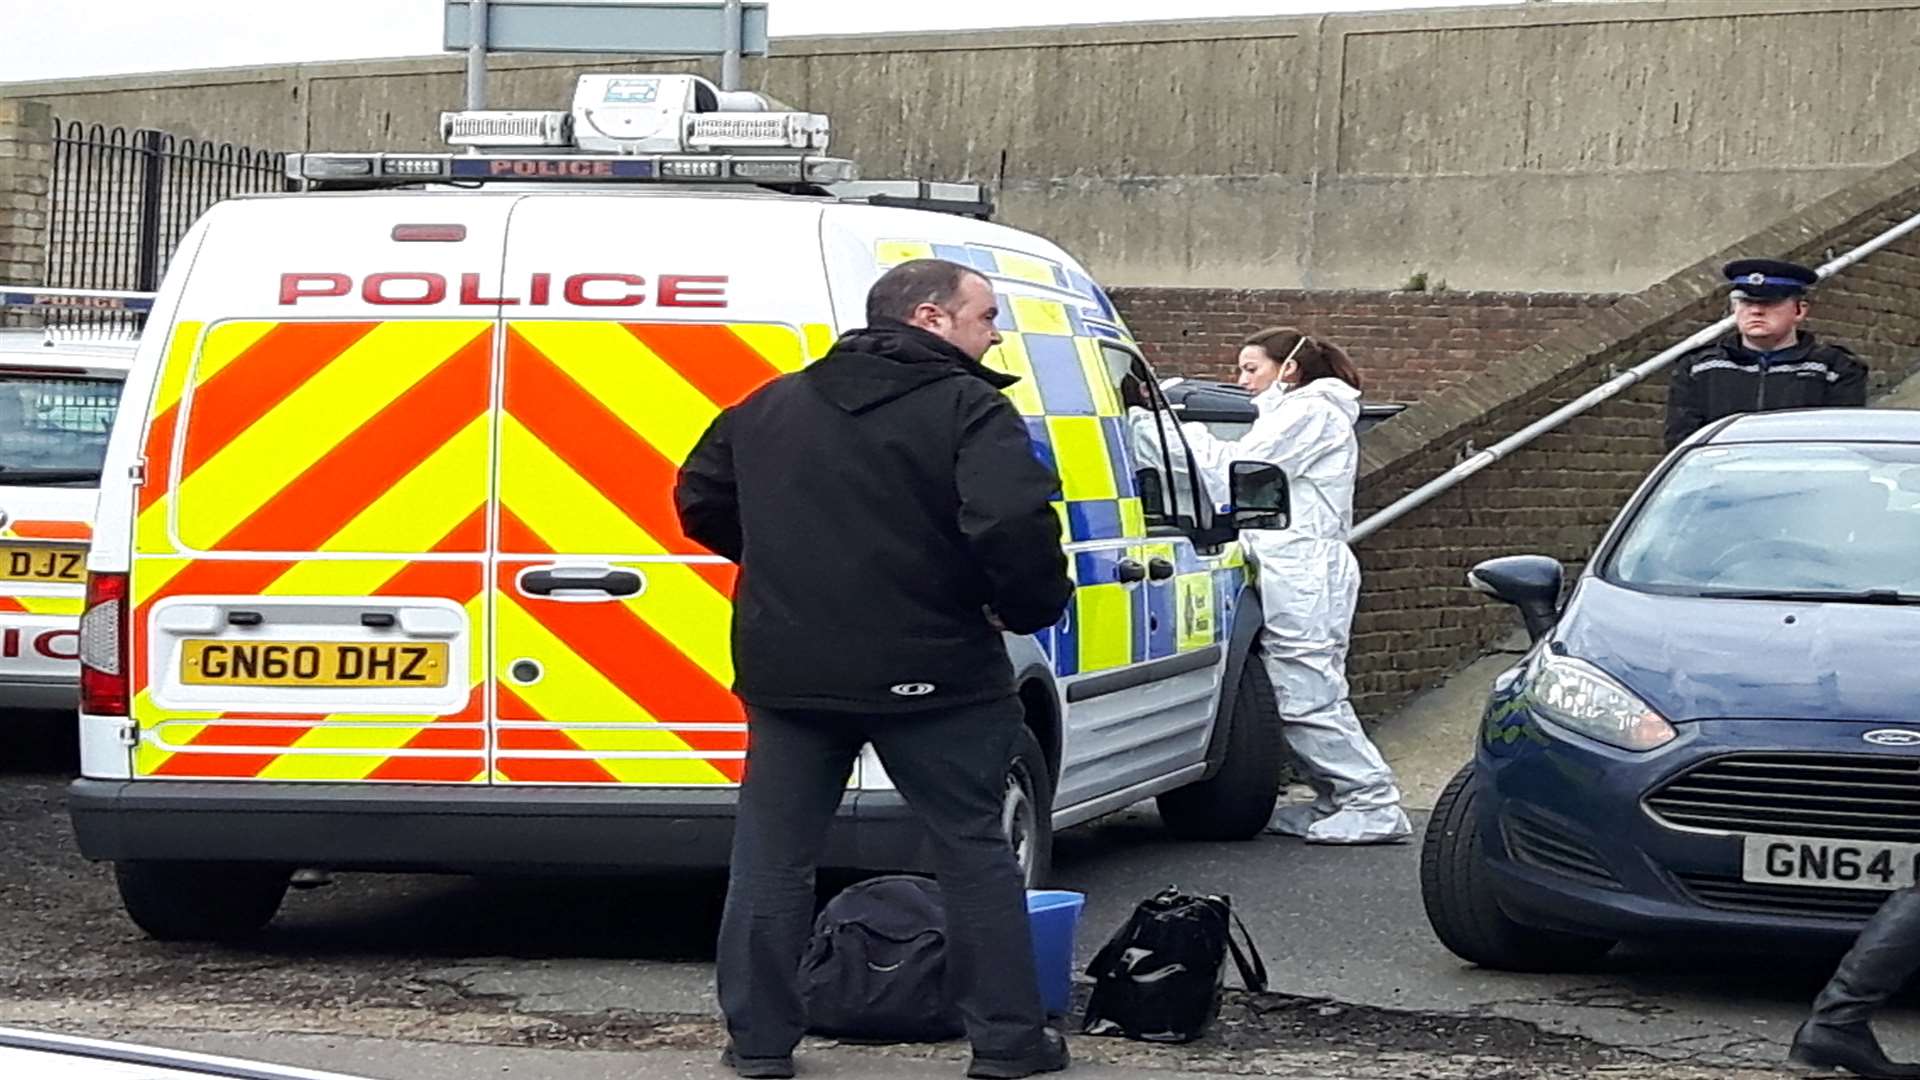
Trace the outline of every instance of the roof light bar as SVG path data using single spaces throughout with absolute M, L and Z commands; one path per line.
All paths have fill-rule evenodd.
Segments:
M 723 147 L 762 147 L 825 150 L 830 138 L 830 123 L 825 115 L 794 112 L 775 113 L 702 113 L 691 118 L 685 141 L 688 149 L 703 149 Z
M 573 121 L 570 113 L 561 111 L 516 110 L 476 110 L 441 113 L 441 130 L 444 141 L 451 145 L 468 146 L 503 146 L 564 147 L 573 145 Z
M 807 154 L 671 155 L 591 154 L 570 153 L 546 155 L 481 153 L 420 155 L 322 153 L 287 155 L 287 175 L 317 187 L 390 187 L 435 180 L 459 182 L 730 182 L 749 184 L 831 184 L 856 180 L 858 168 L 849 160 Z
M 41 309 L 121 311 L 144 312 L 152 309 L 155 293 L 114 290 L 94 290 L 0 285 L 0 307 L 25 307 Z
M 826 155 L 832 128 L 827 115 L 784 109 L 783 105 L 752 91 L 726 91 L 691 73 L 581 74 L 576 83 L 571 110 L 472 110 L 441 113 L 441 132 L 447 142 L 465 152 L 436 154 L 342 153 L 288 154 L 287 174 L 313 188 L 382 188 L 437 181 L 461 185 L 500 182 L 739 184 L 827 193 L 843 200 L 938 211 L 985 219 L 993 215 L 992 195 L 983 185 L 892 181 L 860 182 L 854 162 Z

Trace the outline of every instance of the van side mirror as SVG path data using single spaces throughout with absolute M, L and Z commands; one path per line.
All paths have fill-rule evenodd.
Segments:
M 1234 461 L 1229 467 L 1229 490 L 1235 528 L 1243 529 L 1285 529 L 1290 524 L 1290 492 L 1285 472 L 1273 464 L 1251 461 Z
M 1518 607 L 1531 641 L 1538 641 L 1552 629 L 1559 619 L 1558 606 L 1564 578 L 1563 569 L 1556 559 L 1538 555 L 1520 555 L 1492 559 L 1476 565 L 1467 576 L 1469 586 L 1477 591 Z

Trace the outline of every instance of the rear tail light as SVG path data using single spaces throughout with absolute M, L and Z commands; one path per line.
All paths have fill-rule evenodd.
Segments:
M 128 575 L 124 573 L 90 573 L 87 579 L 85 609 L 80 622 L 81 712 L 93 715 L 129 716 L 129 666 L 127 656 L 127 605 Z

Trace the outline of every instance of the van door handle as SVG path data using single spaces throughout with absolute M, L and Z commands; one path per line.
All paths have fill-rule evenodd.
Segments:
M 1174 564 L 1165 558 L 1155 557 L 1149 560 L 1148 566 L 1150 578 L 1155 581 L 1164 581 L 1174 576 L 1176 569 Z
M 639 593 L 642 587 L 642 577 L 634 571 L 621 569 L 596 570 L 589 568 L 561 568 L 528 571 L 520 576 L 519 589 L 527 595 L 548 596 L 558 591 L 600 591 L 612 596 L 630 596 Z
M 1136 583 L 1146 579 L 1148 573 L 1147 568 L 1137 561 L 1132 559 L 1124 559 L 1118 562 L 1116 569 L 1116 579 L 1122 583 Z

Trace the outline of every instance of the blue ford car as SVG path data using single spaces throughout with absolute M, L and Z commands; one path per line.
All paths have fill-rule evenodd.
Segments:
M 1622 512 L 1560 606 L 1562 570 L 1553 559 L 1516 555 L 1476 566 L 1470 584 L 1518 607 L 1534 647 L 1494 684 L 1473 761 L 1454 778 L 1437 804 L 1422 854 L 1423 898 L 1438 938 L 1461 958 L 1494 969 L 1551 970 L 1589 963 L 1624 938 L 1740 933 L 1805 938 L 1854 933 L 1890 890 L 1913 885 L 1920 865 L 1920 412 L 1848 409 L 1756 414 L 1714 424 L 1673 452 Z

